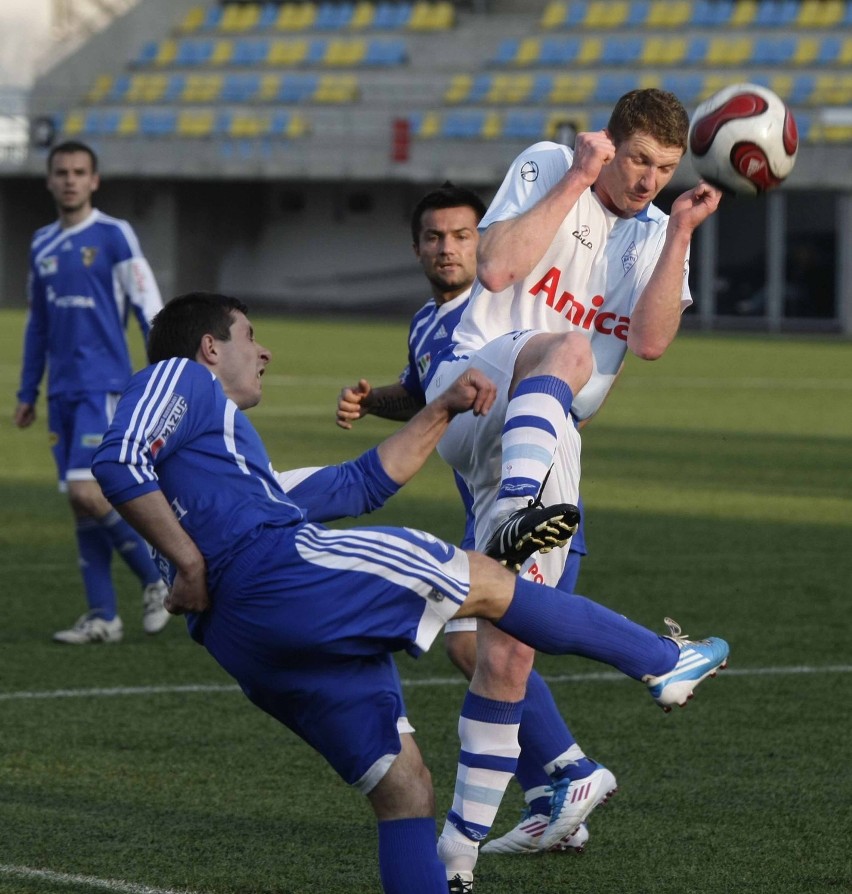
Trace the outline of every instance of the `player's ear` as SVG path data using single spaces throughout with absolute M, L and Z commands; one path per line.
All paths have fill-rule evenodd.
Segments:
M 197 361 L 205 365 L 212 366 L 216 364 L 219 356 L 217 343 L 215 337 L 208 333 L 202 336 L 196 356 Z
M 93 174 L 92 183 L 92 193 L 98 190 L 100 183 L 100 174 L 96 172 Z

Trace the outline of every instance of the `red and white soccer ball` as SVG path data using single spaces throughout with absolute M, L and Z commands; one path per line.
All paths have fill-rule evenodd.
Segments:
M 779 186 L 793 170 L 798 150 L 798 131 L 794 117 L 781 98 L 771 90 L 755 84 L 744 83 L 730 86 L 718 92 L 698 106 L 690 122 L 688 143 L 695 169 L 702 178 L 728 192 L 753 196 Z

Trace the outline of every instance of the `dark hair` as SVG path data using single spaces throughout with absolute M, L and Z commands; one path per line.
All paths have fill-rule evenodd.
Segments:
M 234 312 L 248 313 L 247 305 L 235 298 L 216 293 L 192 292 L 174 298 L 154 317 L 147 341 L 148 362 L 154 363 L 175 357 L 195 359 L 203 336 L 208 334 L 221 341 L 230 341 L 230 328 L 234 321 Z
M 49 174 L 54 157 L 59 154 L 68 154 L 80 152 L 88 154 L 91 160 L 93 173 L 98 171 L 98 159 L 96 154 L 92 148 L 86 144 L 79 141 L 70 140 L 58 144 L 52 147 L 48 155 L 47 162 L 47 169 Z
M 422 227 L 422 216 L 426 211 L 439 209 L 469 206 L 475 213 L 478 223 L 486 213 L 486 206 L 482 200 L 477 194 L 466 188 L 457 186 L 446 180 L 442 186 L 428 193 L 420 199 L 413 211 L 411 219 L 411 229 L 413 242 L 418 244 Z
M 646 133 L 665 146 L 676 146 L 686 151 L 689 122 L 688 113 L 678 98 L 672 93 L 654 88 L 631 90 L 619 99 L 612 111 L 607 128 L 616 147 L 637 132 Z

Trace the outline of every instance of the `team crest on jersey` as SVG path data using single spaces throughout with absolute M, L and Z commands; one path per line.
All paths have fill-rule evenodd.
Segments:
M 94 264 L 98 251 L 98 247 L 87 247 L 85 246 L 80 248 L 83 263 L 85 267 L 90 267 Z
M 627 274 L 637 261 L 638 259 L 638 251 L 636 247 L 635 242 L 631 242 L 624 254 L 622 255 L 621 260 L 625 274 Z
M 152 456 L 156 457 L 168 439 L 177 429 L 187 410 L 187 403 L 181 395 L 173 394 L 167 406 L 155 424 L 147 439 Z
M 419 376 L 421 380 L 426 376 L 431 365 L 431 353 L 426 353 L 417 359 L 417 364 Z
M 55 275 L 58 271 L 58 257 L 54 255 L 40 259 L 38 262 L 38 267 L 39 275 L 43 277 Z

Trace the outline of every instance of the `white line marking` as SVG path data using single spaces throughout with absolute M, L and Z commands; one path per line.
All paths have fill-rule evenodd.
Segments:
M 0 875 L 12 876 L 22 878 L 43 880 L 66 885 L 82 885 L 92 888 L 97 888 L 119 894 L 194 894 L 187 889 L 176 890 L 159 888 L 116 880 L 99 878 L 90 876 L 70 874 L 21 866 L 16 866 L 0 864 Z
M 189 693 L 236 693 L 241 690 L 235 684 L 187 684 L 128 687 L 65 689 L 53 690 L 0 692 L 0 701 L 137 696 Z M 723 671 L 725 676 L 746 676 L 839 674 L 852 673 L 852 665 L 832 665 L 828 666 L 799 666 L 752 668 L 729 668 Z M 623 675 L 612 670 L 586 673 L 543 676 L 548 683 L 612 682 L 628 679 Z M 432 687 L 466 685 L 464 678 L 459 675 L 450 677 L 436 677 L 417 679 L 403 679 L 403 685 L 409 687 Z

